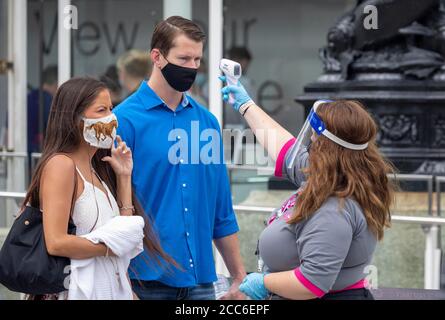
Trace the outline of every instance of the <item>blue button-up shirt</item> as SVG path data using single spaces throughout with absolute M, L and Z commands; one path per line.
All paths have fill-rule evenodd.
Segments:
M 223 162 L 223 148 L 219 124 L 214 116 L 190 97 L 184 94 L 183 99 L 175 111 L 170 110 L 166 105 L 148 85 L 144 80 L 138 90 L 113 110 L 118 119 L 118 128 L 117 132 L 132 150 L 134 165 L 132 179 L 135 192 L 145 211 L 152 219 L 163 248 L 184 270 L 160 268 L 145 252 L 133 259 L 129 269 L 130 279 L 155 280 L 174 287 L 184 287 L 213 282 L 216 278 L 212 246 L 212 240 L 234 234 L 239 230 L 233 210 L 230 189 L 226 168 Z

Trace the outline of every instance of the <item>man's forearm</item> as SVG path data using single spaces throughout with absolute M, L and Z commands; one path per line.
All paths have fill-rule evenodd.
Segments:
M 238 238 L 236 233 L 231 235 L 221 238 L 214 240 L 215 244 L 223 259 L 227 267 L 234 282 L 241 282 L 246 275 L 245 269 L 241 257 Z

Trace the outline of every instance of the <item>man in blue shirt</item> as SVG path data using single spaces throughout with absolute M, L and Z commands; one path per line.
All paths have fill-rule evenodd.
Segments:
M 201 60 L 205 35 L 194 22 L 175 15 L 159 23 L 156 27 L 152 37 L 150 57 L 153 63 L 153 69 L 149 80 L 141 83 L 138 90 L 113 110 L 119 121 L 118 133 L 132 150 L 134 163 L 133 184 L 137 197 L 154 224 L 164 250 L 180 265 L 180 269 L 170 266 L 163 267 L 150 260 L 145 252 L 133 260 L 129 272 L 135 293 L 142 299 L 216 299 L 213 284 L 216 278 L 212 246 L 212 239 L 221 254 L 234 281 L 224 299 L 242 299 L 246 297 L 237 289 L 246 274 L 240 254 L 237 233 L 239 229 L 233 209 L 227 172 L 223 160 L 223 148 L 219 124 L 214 116 L 185 93 L 192 85 Z

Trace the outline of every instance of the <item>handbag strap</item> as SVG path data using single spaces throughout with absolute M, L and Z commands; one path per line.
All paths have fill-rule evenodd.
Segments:
M 69 158 L 73 161 L 74 167 L 73 173 L 74 179 L 74 188 L 72 196 L 70 211 L 70 216 L 71 218 L 74 210 L 74 209 L 76 198 L 77 189 L 78 185 L 77 173 L 76 169 L 76 165 L 73 159 L 71 158 Z

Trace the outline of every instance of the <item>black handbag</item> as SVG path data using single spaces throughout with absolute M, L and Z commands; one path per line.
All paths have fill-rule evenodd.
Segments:
M 31 206 L 27 205 L 19 216 L 15 220 L 6 238 L 0 253 L 0 283 L 12 291 L 35 295 L 59 293 L 68 289 L 68 282 L 70 259 L 65 257 L 52 256 L 48 254 L 45 242 L 43 229 L 42 212 L 38 209 Z M 71 215 L 74 207 L 75 197 L 77 186 L 77 176 L 74 170 L 75 187 L 72 199 L 68 229 L 68 234 L 75 234 L 76 228 L 72 220 Z

